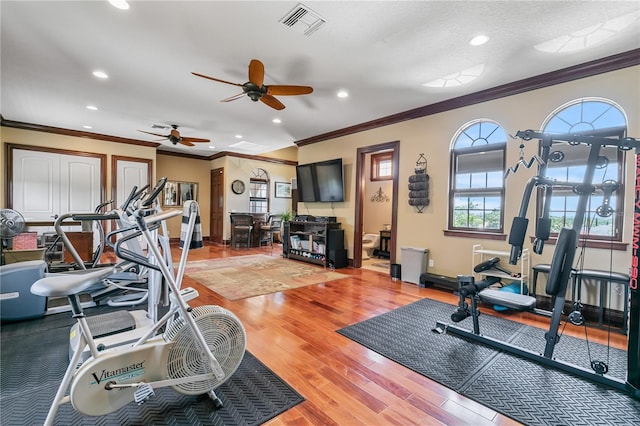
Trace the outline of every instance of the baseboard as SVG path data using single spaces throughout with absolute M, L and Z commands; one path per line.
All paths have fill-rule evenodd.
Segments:
M 623 324 L 623 312 L 605 307 L 603 311 L 603 326 L 607 327 L 610 325 L 613 327 L 622 328 Z M 592 323 L 598 323 L 599 319 L 599 307 L 594 305 L 583 305 L 581 311 L 582 314 L 587 322 Z M 536 295 L 536 306 L 538 309 L 551 311 L 553 305 L 553 301 L 552 297 L 544 295 Z M 573 311 L 572 303 L 568 301 L 564 304 L 563 313 L 569 313 Z

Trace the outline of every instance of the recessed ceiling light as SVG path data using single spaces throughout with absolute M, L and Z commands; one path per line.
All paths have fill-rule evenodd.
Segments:
M 86 108 L 90 110 L 97 110 L 99 109 L 95 106 L 91 105 L 87 105 Z
M 489 37 L 485 35 L 479 35 L 470 39 L 469 44 L 469 45 L 474 46 L 479 46 L 485 44 L 489 39 Z
M 242 135 L 238 134 L 234 136 L 236 137 L 235 138 L 241 139 L 242 137 Z
M 81 126 L 85 129 L 92 129 L 92 126 L 86 125 Z
M 119 9 L 125 10 L 129 9 L 130 6 L 126 0 L 109 0 L 109 3 L 113 6 Z
M 349 96 L 348 92 L 344 90 L 342 90 L 337 92 L 337 96 L 340 98 L 345 98 Z
M 272 121 L 272 122 L 277 124 L 281 123 L 281 119 L 277 118 L 274 118 Z
M 106 79 L 109 77 L 105 72 L 98 70 L 97 70 L 93 72 L 93 75 L 98 78 L 105 79 Z
M 211 149 L 215 149 L 215 146 L 211 145 L 209 145 L 208 148 Z

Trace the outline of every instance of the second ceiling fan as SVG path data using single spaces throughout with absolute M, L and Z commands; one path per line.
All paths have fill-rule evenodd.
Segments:
M 313 93 L 313 88 L 308 86 L 282 85 L 264 85 L 264 66 L 262 62 L 256 59 L 252 59 L 249 64 L 248 75 L 249 81 L 243 84 L 235 83 L 193 72 L 191 74 L 204 78 L 240 87 L 242 87 L 243 92 L 220 101 L 222 102 L 229 102 L 240 98 L 245 94 L 255 102 L 259 100 L 269 106 L 277 110 L 282 110 L 286 106 L 276 98 L 275 95 L 282 96 L 301 95 Z
M 190 137 L 182 137 L 178 129 L 178 125 L 172 124 L 171 127 L 172 129 L 169 134 L 165 135 L 141 130 L 138 131 L 148 134 L 160 137 L 168 140 L 174 145 L 181 144 L 187 146 L 195 146 L 194 142 L 200 143 L 209 142 L 211 141 L 209 139 Z

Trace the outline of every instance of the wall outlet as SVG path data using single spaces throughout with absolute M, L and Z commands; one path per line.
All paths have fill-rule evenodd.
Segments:
M 432 268 L 434 267 L 434 261 L 433 259 L 429 259 L 428 262 L 428 266 Z

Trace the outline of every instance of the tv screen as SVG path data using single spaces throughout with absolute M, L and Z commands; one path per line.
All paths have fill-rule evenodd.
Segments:
M 318 201 L 323 202 L 344 202 L 343 177 L 342 159 L 338 159 L 321 162 L 315 164 L 316 177 L 318 193 Z
M 298 195 L 300 202 L 314 202 L 316 201 L 314 180 L 313 175 L 313 168 L 311 164 L 301 165 L 296 167 L 296 174 Z
M 343 175 L 342 159 L 330 160 L 296 166 L 296 172 L 297 184 L 299 199 L 302 202 L 340 202 L 344 201 Z

